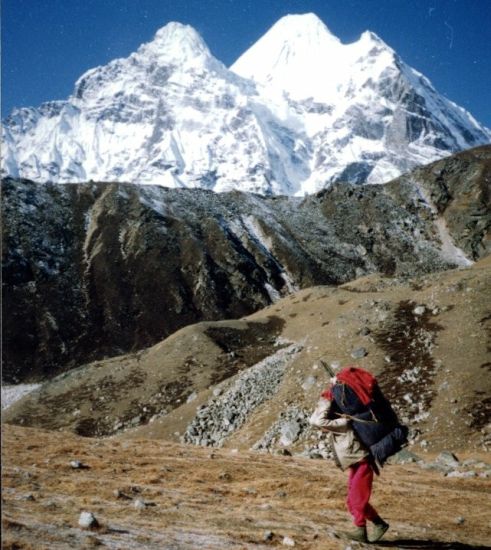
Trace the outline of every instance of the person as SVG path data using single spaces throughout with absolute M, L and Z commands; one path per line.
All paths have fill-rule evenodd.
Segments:
M 375 542 L 381 539 L 390 525 L 382 519 L 375 509 L 369 502 L 371 494 L 374 473 L 378 473 L 378 468 L 369 451 L 358 439 L 352 427 L 352 420 L 338 409 L 331 390 L 338 380 L 334 376 L 331 380 L 331 386 L 321 394 L 318 404 L 309 421 L 311 425 L 331 434 L 332 447 L 336 464 L 343 470 L 348 470 L 347 507 L 353 519 L 355 530 L 344 534 L 350 539 L 361 542 Z M 369 540 L 367 534 L 367 521 L 373 523 L 373 529 Z

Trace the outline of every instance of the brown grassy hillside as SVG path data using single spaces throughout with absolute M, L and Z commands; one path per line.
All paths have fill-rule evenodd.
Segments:
M 162 438 L 179 442 L 201 407 L 210 405 L 220 392 L 224 402 L 250 367 L 261 361 L 272 361 L 293 343 L 295 351 L 279 360 L 280 370 L 271 393 L 244 414 L 244 422 L 227 433 L 222 445 L 247 449 L 258 443 L 286 411 L 308 415 L 327 381 L 325 373 L 315 365 L 321 355 L 326 361 L 339 364 L 356 363 L 376 374 L 384 390 L 395 404 L 405 422 L 413 429 L 414 441 L 426 449 L 490 449 L 491 339 L 491 259 L 487 258 L 469 268 L 405 279 L 391 279 L 373 275 L 338 287 L 315 287 L 298 292 L 243 320 L 197 324 L 180 330 L 162 342 L 142 352 L 92 364 L 63 375 L 11 406 L 4 414 L 4 422 L 44 428 L 68 430 L 83 435 L 110 435 L 119 433 L 126 437 Z M 301 453 L 310 443 L 311 432 L 304 430 L 288 450 Z M 260 379 L 242 397 L 262 391 L 271 382 Z M 364 347 L 364 357 L 354 360 L 351 353 Z M 278 447 L 277 437 L 271 446 Z
M 123 441 L 114 438 L 98 440 L 67 434 L 4 425 L 3 432 L 2 548 L 6 550 L 58 550 L 90 548 L 182 550 L 195 549 L 261 549 L 283 547 L 284 536 L 293 539 L 296 548 L 314 550 L 377 548 L 434 548 L 458 550 L 483 550 L 490 541 L 491 480 L 484 477 L 465 479 L 446 477 L 437 470 L 425 469 L 416 464 L 387 466 L 375 484 L 373 502 L 391 525 L 383 543 L 371 546 L 348 542 L 338 536 L 338 532 L 351 527 L 344 506 L 346 474 L 339 471 L 328 461 L 276 456 L 225 449 L 213 450 L 153 440 Z M 100 524 L 96 530 L 83 530 L 77 524 L 82 511 L 92 512 Z M 72 460 L 80 460 L 85 468 L 75 469 L 69 465 Z M 483 458 L 475 452 L 473 459 Z

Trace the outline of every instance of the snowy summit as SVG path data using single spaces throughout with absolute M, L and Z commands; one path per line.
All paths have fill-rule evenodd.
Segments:
M 338 38 L 334 36 L 319 18 L 313 14 L 305 15 L 290 15 L 281 19 L 231 66 L 231 70 L 244 77 L 275 89 L 282 94 L 285 90 L 290 96 L 302 99 L 312 97 L 318 100 L 331 100 L 338 82 L 343 79 L 346 71 L 345 56 L 340 56 L 343 46 Z M 319 60 L 322 60 L 322 70 L 319 66 Z
M 152 41 L 141 46 L 137 52 L 86 72 L 75 84 L 74 93 L 65 101 L 48 102 L 39 107 L 16 109 L 2 124 L 3 153 L 1 174 L 27 178 L 40 182 L 126 181 L 141 184 L 157 184 L 172 187 L 199 187 L 220 191 L 236 189 L 267 194 L 301 195 L 318 191 L 336 181 L 382 183 L 414 167 L 467 148 L 491 142 L 491 133 L 467 112 L 439 94 L 424 76 L 405 64 L 389 46 L 368 30 L 353 44 L 342 44 L 315 14 L 284 16 L 229 68 L 213 57 L 203 39 L 192 27 L 173 22 L 158 30 Z
M 237 60 L 231 68 L 236 73 L 279 92 L 284 93 L 297 100 L 313 99 L 324 103 L 339 105 L 340 99 L 347 99 L 347 86 L 355 84 L 361 86 L 366 80 L 369 72 L 371 77 L 380 78 L 380 74 L 394 62 L 394 52 L 374 34 L 368 31 L 364 33 L 358 41 L 352 44 L 344 45 L 335 37 L 318 17 L 313 14 L 286 16 L 279 21 L 255 44 Z

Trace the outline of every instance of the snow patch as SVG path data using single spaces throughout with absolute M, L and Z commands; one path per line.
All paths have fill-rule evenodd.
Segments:
M 20 384 L 16 385 L 2 385 L 1 392 L 2 410 L 6 409 L 26 395 L 39 388 L 42 384 Z
M 271 285 L 269 283 L 265 283 L 265 285 L 264 286 L 269 296 L 272 303 L 274 303 L 280 300 L 281 296 L 279 292 Z

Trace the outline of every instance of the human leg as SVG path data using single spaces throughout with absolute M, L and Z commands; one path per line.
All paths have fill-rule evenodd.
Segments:
M 374 527 L 369 542 L 375 542 L 381 539 L 389 527 L 389 524 L 382 519 L 374 508 L 369 502 L 372 490 L 373 478 L 373 469 L 369 461 L 365 460 L 350 467 L 349 472 L 347 504 L 357 530 L 347 536 L 353 540 L 367 541 L 366 524 L 367 520 L 373 523 Z
M 373 479 L 373 470 L 368 460 L 365 459 L 354 465 L 350 466 L 349 471 L 348 485 L 347 504 L 348 509 L 352 515 L 354 524 L 359 527 L 365 526 L 367 520 L 372 521 L 376 521 L 379 517 L 375 509 L 368 503 L 371 495 Z

